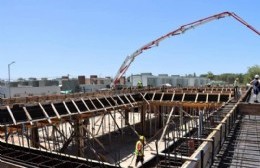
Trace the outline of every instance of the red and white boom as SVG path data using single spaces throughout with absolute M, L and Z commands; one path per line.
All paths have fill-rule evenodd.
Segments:
M 155 40 L 150 42 L 147 44 L 143 46 L 130 55 L 126 57 L 126 58 L 118 71 L 111 84 L 111 86 L 114 86 L 119 83 L 120 78 L 122 77 L 130 66 L 134 59 L 144 51 L 156 46 L 158 46 L 160 42 L 169 37 L 181 34 L 188 30 L 209 22 L 214 20 L 223 18 L 228 16 L 232 16 L 233 18 L 241 23 L 259 35 L 260 35 L 260 32 L 254 28 L 241 18 L 234 13 L 232 12 L 223 12 L 203 19 L 184 25 L 183 25 L 177 29 L 166 34 L 167 35 L 162 36 Z

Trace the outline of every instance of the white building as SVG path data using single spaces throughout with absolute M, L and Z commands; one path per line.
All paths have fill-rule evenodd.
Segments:
M 10 94 L 12 95 L 9 95 L 9 87 L 7 86 L 1 86 L 0 89 L 0 97 L 3 98 L 16 97 L 36 96 L 50 95 L 53 94 L 60 94 L 60 87 L 58 86 L 46 86 L 36 87 L 28 86 L 14 87 L 10 87 Z
M 202 86 L 206 85 L 209 81 L 209 79 L 201 77 L 189 77 L 191 76 L 186 77 L 177 75 L 173 75 L 169 76 L 168 74 L 160 74 L 157 76 L 152 75 L 152 73 L 140 73 L 142 74 L 132 75 L 128 78 L 128 79 L 132 86 L 137 86 L 138 81 L 141 81 L 143 84 L 143 86 L 150 86 L 157 87 L 161 86 L 165 84 L 169 84 L 174 87 L 178 86 L 185 87 Z
M 60 94 L 60 90 L 59 83 L 57 80 L 48 80 L 45 78 L 40 79 L 42 80 L 36 80 L 36 78 L 29 78 L 29 80 L 21 79 L 14 81 L 10 83 L 10 88 L 8 83 L 2 83 L 0 87 L 0 96 L 1 98 L 18 97 L 35 96 L 39 96 L 55 94 Z

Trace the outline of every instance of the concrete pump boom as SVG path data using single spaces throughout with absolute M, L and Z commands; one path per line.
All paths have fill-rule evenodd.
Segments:
M 232 12 L 223 12 L 203 19 L 184 25 L 181 26 L 177 29 L 166 34 L 167 35 L 162 36 L 155 40 L 150 42 L 147 44 L 143 46 L 130 55 L 126 57 L 126 58 L 118 71 L 111 84 L 111 86 L 115 86 L 119 81 L 120 79 L 125 73 L 130 66 L 134 59 L 144 51 L 153 47 L 158 46 L 161 41 L 172 36 L 178 35 L 183 33 L 188 30 L 209 22 L 214 20 L 223 18 L 229 16 L 233 17 L 233 18 L 241 23 L 259 35 L 260 35 L 260 32 L 254 28 L 241 18 L 234 13 Z

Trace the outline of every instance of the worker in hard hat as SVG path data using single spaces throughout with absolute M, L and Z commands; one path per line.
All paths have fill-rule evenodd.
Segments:
M 239 78 L 236 78 L 233 85 L 234 85 L 234 97 L 237 101 L 239 97 L 239 89 L 238 91 L 239 85 Z
M 138 89 L 139 88 L 142 88 L 143 86 L 142 81 L 139 80 L 137 84 Z
M 145 138 L 144 136 L 140 136 L 138 141 L 136 143 L 135 151 L 136 159 L 135 166 L 137 167 L 138 162 L 140 161 L 143 167 L 144 157 L 144 150 Z
M 253 84 L 253 90 L 254 96 L 253 94 L 254 100 L 255 101 L 253 102 L 258 103 L 258 94 L 260 90 L 260 84 L 259 75 L 257 75 L 259 74 L 255 75 L 255 77 L 250 83 L 252 86 Z

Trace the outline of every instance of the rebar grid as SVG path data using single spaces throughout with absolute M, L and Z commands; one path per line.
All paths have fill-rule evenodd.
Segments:
M 203 111 L 203 124 L 201 133 L 197 132 L 199 128 L 198 117 L 193 117 L 199 114 L 197 113 L 195 109 L 190 110 L 195 112 L 193 113 L 190 112 L 189 114 L 193 114 L 192 118 L 193 118 L 194 123 L 191 127 L 189 124 L 187 126 L 192 128 L 187 134 L 179 136 L 180 135 L 176 134 L 177 142 L 176 139 L 168 139 L 167 137 L 170 132 L 168 128 L 169 133 L 165 135 L 165 141 L 167 150 L 165 150 L 163 154 L 161 154 L 157 161 L 156 167 L 162 167 L 167 168 L 169 167 L 174 168 L 181 167 L 186 160 L 188 158 L 193 154 L 204 141 L 216 126 L 224 117 L 225 113 L 229 113 L 227 112 L 231 109 L 227 106 L 228 107 L 217 111 L 208 109 L 208 110 Z M 186 127 L 179 127 L 180 122 L 176 121 L 175 120 L 176 127 L 172 130 L 171 131 L 178 132 L 178 133 L 184 130 L 180 130 Z M 169 141 L 175 141 L 174 142 L 173 146 L 166 145 L 171 142 Z M 183 123 L 188 123 L 187 121 Z M 233 107 L 233 105 L 230 106 Z M 188 119 L 187 117 L 186 120 Z
M 54 168 L 65 167 L 86 168 L 94 167 L 98 165 L 102 165 L 98 167 L 103 167 L 102 164 L 96 163 L 86 162 L 80 161 L 76 158 L 70 157 L 65 157 L 61 155 L 57 158 L 55 153 L 50 153 L 42 151 L 36 151 L 32 149 L 28 148 L 27 150 L 24 150 L 24 148 L 20 148 L 19 146 L 15 146 L 11 144 L 5 144 L 1 143 L 0 146 L 0 150 L 2 155 L 5 155 L 0 157 L 1 160 L 6 161 L 23 166 L 30 168 L 37 168 L 35 167 L 47 168 L 56 167 Z
M 260 116 L 253 116 L 248 115 L 244 116 L 240 116 L 241 119 L 237 122 L 236 126 L 232 129 L 231 133 L 227 138 L 215 162 L 212 167 L 236 167 L 255 168 L 259 167 L 260 159 Z

